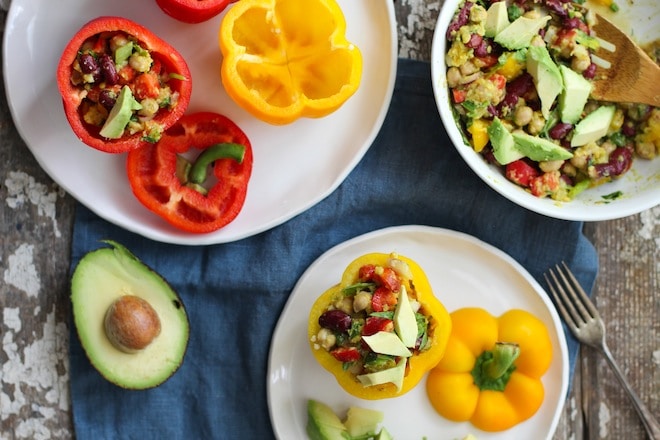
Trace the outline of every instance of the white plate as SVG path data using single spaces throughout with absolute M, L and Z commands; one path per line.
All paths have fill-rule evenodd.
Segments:
M 385 413 L 383 424 L 396 439 L 454 440 L 471 433 L 481 439 L 551 439 L 557 425 L 568 387 L 568 354 L 560 320 L 545 292 L 526 270 L 505 253 L 471 236 L 448 230 L 423 226 L 403 226 L 384 229 L 363 235 L 341 244 L 326 252 L 310 266 L 297 283 L 276 326 L 271 346 L 267 381 L 270 416 L 275 433 L 279 439 L 305 438 L 307 399 L 312 398 L 328 404 L 338 413 L 344 413 L 351 405 L 381 410 Z M 307 339 L 307 320 L 312 304 L 320 294 L 340 280 L 344 268 L 355 258 L 366 253 L 395 251 L 417 261 L 426 272 L 437 296 L 450 312 L 465 306 L 480 306 L 496 316 L 511 308 L 521 308 L 534 314 L 546 324 L 550 332 L 554 353 L 550 368 L 543 378 L 546 395 L 542 406 L 532 418 L 506 431 L 499 433 L 481 432 L 468 423 L 450 422 L 434 412 L 426 396 L 424 381 L 408 393 L 398 398 L 374 401 L 360 400 L 343 391 L 332 376 L 317 363 L 310 351 Z
M 217 37 L 222 15 L 203 23 L 194 25 L 179 23 L 163 13 L 154 1 L 116 0 L 13 0 L 5 25 L 4 56 L 5 85 L 11 112 L 19 132 L 44 170 L 71 195 L 102 217 L 126 229 L 158 241 L 191 245 L 229 242 L 253 235 L 278 225 L 309 208 L 330 194 L 345 178 L 367 151 L 382 125 L 393 93 L 397 59 L 397 39 L 393 3 L 389 0 L 338 0 L 347 21 L 347 37 L 360 48 L 363 56 L 363 75 L 360 88 L 339 110 L 327 117 L 317 120 L 305 119 L 286 126 L 272 126 L 257 120 L 232 102 L 225 93 L 220 80 L 221 57 Z M 187 60 L 193 76 L 193 93 L 188 113 L 201 110 L 215 111 L 231 118 L 246 132 L 253 146 L 254 168 L 243 210 L 233 222 L 221 230 L 205 235 L 193 235 L 178 231 L 142 206 L 132 195 L 125 172 L 125 155 L 110 155 L 88 148 L 75 137 L 65 118 L 55 80 L 55 70 L 63 48 L 78 29 L 89 20 L 102 15 L 120 15 L 144 25 L 176 48 Z
M 452 114 L 448 89 L 446 81 L 446 30 L 461 0 L 446 0 L 438 18 L 432 43 L 431 60 L 432 85 L 439 113 L 445 128 L 455 147 L 465 161 L 483 181 L 500 194 L 521 206 L 538 213 L 554 218 L 581 221 L 600 221 L 620 218 L 635 214 L 660 204 L 660 159 L 651 160 L 635 159 L 631 170 L 620 178 L 613 181 L 582 192 L 571 202 L 560 202 L 547 198 L 535 197 L 507 179 L 499 168 L 487 163 L 480 154 L 475 153 L 470 146 L 466 145 Z M 660 26 L 657 25 L 660 14 L 660 2 L 656 0 L 637 0 L 633 2 L 624 1 L 616 2 L 621 11 L 608 15 L 605 7 L 595 9 L 607 16 L 624 30 L 628 31 L 641 44 L 649 43 L 660 38 Z M 623 196 L 608 202 L 603 196 L 621 191 Z

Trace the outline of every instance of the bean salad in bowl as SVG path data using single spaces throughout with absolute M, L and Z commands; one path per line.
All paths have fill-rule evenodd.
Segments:
M 484 181 L 499 193 L 526 208 L 556 218 L 589 221 L 619 218 L 660 204 L 660 153 L 660 108 L 642 104 L 600 102 L 591 98 L 592 83 L 602 71 L 595 53 L 603 43 L 592 29 L 596 17 L 588 5 L 559 0 L 446 0 L 440 14 L 434 36 L 432 54 L 432 81 L 439 113 L 450 137 L 463 158 Z M 611 15 L 653 17 L 660 5 L 652 4 L 647 7 L 616 12 Z M 646 35 L 645 48 L 654 60 L 658 61 L 658 35 Z M 658 33 L 651 24 L 649 34 Z

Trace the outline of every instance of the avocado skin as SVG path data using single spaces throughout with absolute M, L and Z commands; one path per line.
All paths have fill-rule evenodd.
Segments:
M 141 390 L 159 386 L 172 376 L 181 366 L 186 353 L 190 330 L 185 306 L 179 296 L 165 279 L 144 263 L 121 244 L 111 240 L 100 240 L 110 246 L 90 251 L 83 256 L 75 267 L 71 280 L 71 296 L 74 325 L 86 355 L 93 367 L 108 381 L 122 388 L 136 390 Z M 131 354 L 122 352 L 114 347 L 105 334 L 103 322 L 107 309 L 118 296 L 125 294 L 133 287 L 138 287 L 140 291 L 130 292 L 147 300 L 156 310 L 163 326 L 163 331 L 150 345 L 140 352 Z M 122 285 L 121 289 L 113 289 L 113 285 Z

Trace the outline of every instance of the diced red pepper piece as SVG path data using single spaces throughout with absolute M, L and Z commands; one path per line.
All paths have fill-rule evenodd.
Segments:
M 164 133 L 159 142 L 130 151 L 127 160 L 127 170 L 131 189 L 139 201 L 146 207 L 176 227 L 188 232 L 203 233 L 214 231 L 230 223 L 239 213 L 243 206 L 252 169 L 253 156 L 250 142 L 244 132 L 228 118 L 210 111 L 186 115 Z M 201 181 L 205 178 L 207 165 L 201 160 L 203 167 L 196 167 L 205 174 L 201 179 L 182 181 L 176 167 L 182 163 L 182 155 L 194 149 L 202 150 L 202 154 L 219 146 L 244 147 L 241 162 L 229 157 L 214 158 L 211 167 L 215 182 L 207 189 Z M 199 157 L 194 167 L 201 162 Z
M 361 356 L 359 350 L 355 347 L 339 347 L 330 351 L 330 353 L 336 359 L 341 362 L 352 362 L 360 360 Z
M 383 317 L 374 316 L 366 317 L 365 323 L 362 329 L 362 336 L 370 336 L 379 332 L 380 331 L 390 332 L 394 330 L 394 322 L 390 319 Z
M 531 180 L 537 177 L 540 173 L 536 168 L 523 159 L 519 159 L 506 165 L 505 174 L 509 180 L 523 187 L 529 187 Z
M 376 312 L 380 312 L 384 311 L 393 310 L 397 303 L 397 297 L 396 293 L 389 289 L 385 287 L 378 287 L 372 296 L 372 310 Z

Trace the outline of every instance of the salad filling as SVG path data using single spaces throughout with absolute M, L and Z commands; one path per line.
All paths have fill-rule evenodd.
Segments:
M 500 167 L 507 178 L 538 197 L 548 197 L 561 201 L 569 201 L 583 190 L 612 180 L 628 172 L 634 160 L 654 158 L 660 154 L 660 113 L 659 108 L 641 104 L 600 102 L 590 98 L 591 83 L 598 73 L 598 58 L 593 55 L 601 43 L 591 29 L 592 15 L 581 5 L 561 0 L 518 0 L 512 1 L 466 0 L 460 3 L 447 31 L 446 77 L 455 117 L 462 130 L 466 142 L 490 163 Z M 657 44 L 652 44 L 649 53 L 657 62 Z
M 154 142 L 159 140 L 163 131 L 162 125 L 155 120 L 156 115 L 163 111 L 169 111 L 178 105 L 179 93 L 171 88 L 168 83 L 173 77 L 158 59 L 132 36 L 122 31 L 112 31 L 92 36 L 83 43 L 74 62 L 71 66 L 70 82 L 79 89 L 82 100 L 79 108 L 79 112 L 85 123 L 98 128 L 105 139 L 117 139 L 122 137 L 125 131 L 129 134 L 143 133 L 143 141 Z M 117 124 L 114 116 L 119 113 L 127 114 L 122 124 Z M 130 94 L 126 99 L 122 94 Z M 131 103 L 122 105 L 126 100 Z
M 379 384 L 376 374 L 387 370 L 400 371 L 400 375 L 387 376 L 387 382 L 395 382 L 397 378 L 403 381 L 406 359 L 429 349 L 432 343 L 429 333 L 429 316 L 418 300 L 410 269 L 405 261 L 392 257 L 386 265 L 365 264 L 359 268 L 358 277 L 354 284 L 344 287 L 319 317 L 320 331 L 312 337 L 313 349 L 327 351 L 366 386 Z

